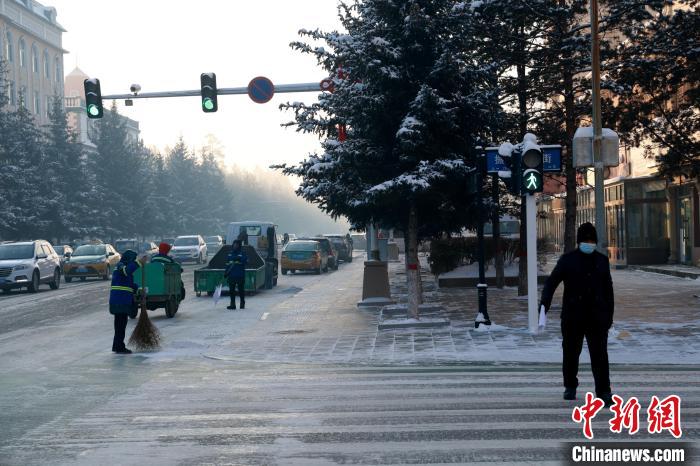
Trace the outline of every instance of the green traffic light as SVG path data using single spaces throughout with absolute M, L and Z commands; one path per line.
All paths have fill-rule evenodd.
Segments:
M 92 116 L 99 116 L 100 112 L 100 110 L 98 106 L 94 104 L 90 104 L 87 108 L 87 112 Z
M 205 109 L 210 111 L 214 109 L 214 103 L 212 99 L 210 98 L 204 98 L 202 104 L 204 108 Z

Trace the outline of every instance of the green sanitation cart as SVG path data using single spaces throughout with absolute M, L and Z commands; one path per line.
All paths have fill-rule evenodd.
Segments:
M 181 278 L 182 269 L 180 265 L 175 263 L 169 264 L 154 262 L 145 265 L 145 287 L 142 282 L 142 270 L 138 269 L 134 274 L 134 281 L 140 288 L 147 288 L 146 303 L 147 309 L 152 310 L 160 308 L 164 308 L 168 318 L 173 318 L 179 307 L 180 302 L 184 299 Z
M 228 283 L 224 275 L 226 264 L 226 259 L 232 247 L 231 245 L 224 245 L 211 260 L 207 266 L 194 270 L 194 288 L 197 296 L 200 296 L 204 292 L 211 296 L 213 295 L 216 288 L 219 284 L 223 284 L 223 291 L 228 291 Z M 248 262 L 245 273 L 245 285 L 244 287 L 246 294 L 253 294 L 265 286 L 266 270 L 266 263 L 260 256 L 252 246 L 243 246 L 243 251 L 248 258 Z

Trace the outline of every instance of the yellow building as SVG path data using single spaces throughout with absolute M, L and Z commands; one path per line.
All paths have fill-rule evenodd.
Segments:
M 62 35 L 65 31 L 57 21 L 56 8 L 44 6 L 35 0 L 0 0 L 0 52 L 8 67 L 8 98 L 10 107 L 15 109 L 19 105 L 23 105 L 34 114 L 38 124 L 42 125 L 48 123 L 48 114 L 52 100 L 63 96 L 63 54 L 67 52 L 62 47 Z

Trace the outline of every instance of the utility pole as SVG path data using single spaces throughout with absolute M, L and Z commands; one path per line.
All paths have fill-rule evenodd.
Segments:
M 602 155 L 602 128 L 600 82 L 600 51 L 598 17 L 598 0 L 590 0 L 590 11 L 592 46 L 592 112 L 593 134 L 593 151 L 595 190 L 595 204 L 596 208 L 595 225 L 598 232 L 598 250 L 607 257 L 608 242 L 604 198 L 604 165 Z

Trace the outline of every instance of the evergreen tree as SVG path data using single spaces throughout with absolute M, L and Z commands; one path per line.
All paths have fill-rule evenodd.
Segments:
M 117 111 L 115 104 L 98 123 L 98 131 L 97 149 L 90 166 L 94 171 L 95 191 L 91 194 L 95 207 L 92 211 L 96 214 L 93 218 L 103 236 L 112 240 L 122 235 L 131 236 L 139 232 L 139 223 L 144 211 L 138 207 L 142 200 L 140 187 L 146 180 L 142 178 L 140 158 L 137 147 L 129 141 L 125 124 Z
M 24 100 L 26 96 L 20 95 L 20 104 L 18 110 L 6 112 L 6 103 L 0 109 L 2 116 L 0 120 L 0 186 L 2 190 L 0 194 L 0 234 L 4 237 L 16 239 L 22 238 L 26 239 L 39 237 L 47 231 L 50 223 L 47 219 L 47 214 L 53 206 L 54 200 L 50 195 L 45 195 L 44 162 L 44 152 L 43 135 L 36 125 L 31 114 L 25 107 Z
M 323 154 L 313 154 L 299 165 L 292 167 L 280 166 L 286 174 L 302 176 L 303 181 L 297 193 L 337 218 L 344 214 L 355 226 L 378 222 L 387 227 L 397 227 L 406 232 L 406 263 L 410 313 L 417 316 L 421 288 L 417 252 L 417 242 L 445 231 L 455 231 L 475 224 L 474 210 L 468 207 L 473 199 L 467 190 L 466 176 L 473 168 L 477 140 L 488 133 L 490 119 L 499 113 L 489 64 L 474 59 L 470 40 L 478 32 L 453 9 L 455 2 L 446 0 L 409 0 L 398 2 L 390 0 L 359 0 L 350 4 L 340 3 L 340 18 L 349 34 L 315 31 L 301 31 L 302 36 L 326 42 L 331 50 L 300 42 L 292 44 L 295 49 L 315 55 L 322 66 L 334 77 L 335 93 L 322 95 L 315 105 L 293 104 L 283 106 L 295 110 L 297 130 L 319 134 L 322 139 Z M 347 129 L 347 140 L 342 142 L 338 125 Z
M 646 145 L 649 150 L 661 155 L 658 159 L 660 172 L 668 177 L 680 176 L 697 177 L 700 173 L 700 9 L 696 1 L 684 0 L 647 2 L 643 7 L 627 0 L 619 2 L 617 9 L 627 7 L 629 13 L 620 30 L 627 39 L 619 42 L 616 66 L 609 70 L 607 86 L 612 95 L 608 103 L 610 118 L 616 120 L 618 133 L 627 142 L 634 145 Z
M 55 238 L 81 237 L 90 233 L 90 225 L 92 221 L 88 215 L 88 207 L 89 189 L 83 150 L 77 139 L 77 134 L 68 127 L 67 115 L 59 97 L 52 100 L 49 116 L 49 123 L 46 129 L 46 150 L 45 154 L 54 173 L 53 188 L 57 191 L 56 201 L 51 218 L 51 230 Z

